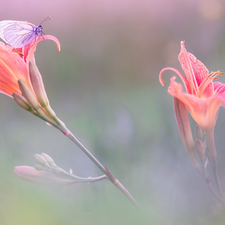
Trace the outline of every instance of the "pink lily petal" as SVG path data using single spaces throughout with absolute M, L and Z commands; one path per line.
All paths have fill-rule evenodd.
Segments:
M 195 96 L 198 92 L 198 88 L 204 79 L 208 77 L 209 76 L 209 72 L 208 70 L 202 62 L 196 59 L 196 57 L 192 54 L 187 52 L 184 45 L 184 42 L 181 42 L 181 50 L 178 58 L 180 62 L 181 66 L 185 73 L 187 77 L 188 83 L 188 89 L 190 94 L 195 94 Z M 213 93 L 213 89 L 212 82 L 210 82 L 203 92 L 205 97 L 209 97 Z
M 41 41 L 44 40 L 51 40 L 55 42 L 57 46 L 57 50 L 60 51 L 60 44 L 59 40 L 55 37 L 51 35 L 43 35 L 39 37 L 34 43 L 30 43 L 29 45 L 25 46 L 24 51 L 24 59 L 26 62 L 33 61 L 35 62 L 34 55 L 34 53 L 36 49 L 37 44 Z
M 12 97 L 12 93 L 15 92 L 20 94 L 21 92 L 18 85 L 17 80 L 22 79 L 30 86 L 29 80 L 28 77 L 28 72 L 26 63 L 23 60 L 17 53 L 12 52 L 12 47 L 8 46 L 1 42 L 0 45 L 0 92 L 9 96 Z
M 162 79 L 162 75 L 166 70 L 170 70 L 175 72 L 181 79 L 186 89 L 187 92 L 187 88 L 188 82 L 186 78 L 187 77 L 184 77 L 182 73 L 176 69 L 175 68 L 167 67 L 163 69 L 160 71 L 159 78 L 159 80 L 163 87 L 165 85 L 164 81 Z
M 21 92 L 17 81 L 21 79 L 33 90 L 29 77 L 29 61 L 35 61 L 34 57 L 34 53 L 36 49 L 37 44 L 41 41 L 44 40 L 52 40 L 57 44 L 57 48 L 60 52 L 60 44 L 58 40 L 58 39 L 53 36 L 49 35 L 44 35 L 40 37 L 35 41 L 29 44 L 23 48 L 18 49 L 14 49 L 10 46 L 6 45 L 2 42 L 0 42 L 0 93 L 2 93 L 10 97 L 12 97 L 13 92 L 20 94 L 21 94 Z
M 225 91 L 225 84 L 224 84 L 220 82 L 215 82 L 213 83 L 214 87 L 214 91 L 216 95 L 217 94 L 224 93 Z
M 200 99 L 194 95 L 188 94 L 184 92 L 183 91 L 182 85 L 178 83 L 175 81 L 175 77 L 172 77 L 171 80 L 170 86 L 168 90 L 169 93 L 173 96 L 177 98 L 185 104 L 196 123 L 200 125 L 203 130 L 210 130 L 214 128 L 217 117 L 217 112 L 223 101 L 225 101 L 225 94 L 218 95 L 209 97 L 210 98 L 204 99 Z

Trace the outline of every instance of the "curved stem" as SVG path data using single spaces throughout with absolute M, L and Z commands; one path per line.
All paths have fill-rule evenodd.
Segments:
M 54 167 L 52 167 L 48 165 L 49 166 L 44 167 L 44 170 L 47 172 L 51 173 L 60 178 L 65 179 L 81 181 L 88 182 L 93 182 L 94 180 L 94 183 L 96 178 L 96 181 L 108 178 L 106 175 L 104 175 L 97 177 L 91 177 L 85 178 L 87 177 L 81 177 L 77 176 L 70 172 L 68 172 L 57 166 L 56 168 Z
M 82 150 L 97 167 L 102 171 L 113 184 L 123 192 L 126 196 L 136 207 L 141 208 L 140 206 L 130 193 L 127 190 L 118 180 L 114 178 L 117 182 L 113 182 L 111 175 L 112 175 L 110 171 L 103 166 L 84 146 L 72 133 L 63 123 L 63 122 L 56 117 L 54 119 L 56 123 L 55 123 L 48 118 L 46 117 L 41 117 L 36 113 L 32 113 L 36 116 L 47 122 L 51 125 L 59 130 L 72 141 Z
M 73 135 L 71 131 L 66 128 L 65 125 L 62 126 L 57 117 L 57 124 L 50 120 L 49 118 L 45 117 L 41 117 L 36 113 L 32 113 L 36 116 L 40 118 L 51 125 L 59 130 L 66 136 L 71 140 L 87 155 L 99 168 L 105 175 L 106 173 L 106 171 L 103 165 L 87 150 L 77 138 Z
M 101 175 L 103 176 L 95 177 L 84 178 L 80 179 L 71 181 L 70 185 L 71 184 L 76 183 L 92 183 L 100 181 L 106 179 L 108 179 L 106 175 Z
M 136 207 L 141 208 L 140 206 L 130 193 L 127 190 L 117 179 L 115 179 L 111 172 L 105 167 L 89 152 L 79 141 L 67 128 L 67 132 L 65 133 L 66 132 L 62 132 L 79 147 L 95 164 L 108 178 L 113 184 L 123 192 L 126 196 Z
M 76 137 L 68 130 L 67 129 L 68 133 L 67 134 L 63 133 L 78 146 L 89 158 L 90 160 L 91 158 L 92 162 L 94 162 L 97 167 L 98 165 L 98 167 L 103 173 L 107 175 L 106 172 L 106 171 L 103 165 L 88 151 Z

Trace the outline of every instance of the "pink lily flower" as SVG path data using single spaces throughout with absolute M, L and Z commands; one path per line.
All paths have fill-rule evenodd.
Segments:
M 53 36 L 49 35 L 43 35 L 37 39 L 22 48 L 18 49 L 14 49 L 0 41 L 0 92 L 10 97 L 13 97 L 18 104 L 23 108 L 28 111 L 42 118 L 46 116 L 53 120 L 56 116 L 54 112 L 49 105 L 49 101 L 46 94 L 43 82 L 41 75 L 35 63 L 34 53 L 36 49 L 37 44 L 41 41 L 46 39 L 53 40 L 57 45 L 58 52 L 60 49 L 60 44 L 57 38 Z
M 218 112 L 220 106 L 224 106 L 222 102 L 225 102 L 225 84 L 218 82 L 212 82 L 216 80 L 218 75 L 223 75 L 219 71 L 210 73 L 203 63 L 196 59 L 196 57 L 190 53 L 186 51 L 183 40 L 182 40 L 180 53 L 178 58 L 186 77 L 179 71 L 177 69 L 169 67 L 162 69 L 159 75 L 159 81 L 164 87 L 164 83 L 162 79 L 162 73 L 167 70 L 171 70 L 175 72 L 181 79 L 184 85 L 185 91 L 183 91 L 182 84 L 175 82 L 176 77 L 174 75 L 170 80 L 170 85 L 167 92 L 185 104 L 191 115 L 196 122 L 205 132 L 208 146 L 211 157 L 215 158 L 217 154 L 216 153 L 214 142 L 214 129 L 217 118 Z
M 14 49 L 10 46 L 6 45 L 2 42 L 0 42 L 0 93 L 2 93 L 10 97 L 12 97 L 13 92 L 14 93 L 21 94 L 21 91 L 18 84 L 18 80 L 22 79 L 29 87 L 33 90 L 31 82 L 29 76 L 29 62 L 31 61 L 35 61 L 34 57 L 34 53 L 37 45 L 40 41 L 47 39 L 52 40 L 57 44 L 57 48 L 60 52 L 60 44 L 58 40 L 58 39 L 53 36 L 49 35 L 44 35 L 40 37 L 33 43 L 33 42 L 20 49 Z

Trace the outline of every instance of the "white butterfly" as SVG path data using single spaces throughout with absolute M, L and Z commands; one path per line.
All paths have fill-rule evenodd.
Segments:
M 21 48 L 27 45 L 32 41 L 36 39 L 39 35 L 43 33 L 42 30 L 43 28 L 42 23 L 46 21 L 52 19 L 48 16 L 47 18 L 42 21 L 40 25 L 36 26 L 33 24 L 26 21 L 22 21 L 6 20 L 0 21 L 0 38 L 10 45 L 14 48 Z

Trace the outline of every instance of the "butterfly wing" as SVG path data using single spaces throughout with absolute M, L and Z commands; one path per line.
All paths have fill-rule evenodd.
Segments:
M 18 21 L 8 20 L 2 20 L 4 21 L 0 21 L 0 38 L 4 40 L 4 30 L 8 27 L 16 23 Z
M 38 36 L 34 31 L 34 29 L 36 26 L 30 23 L 23 21 L 11 21 L 8 20 L 4 21 L 0 21 L 0 38 L 10 45 L 15 48 L 19 48 L 23 47 L 28 44 L 35 38 Z

